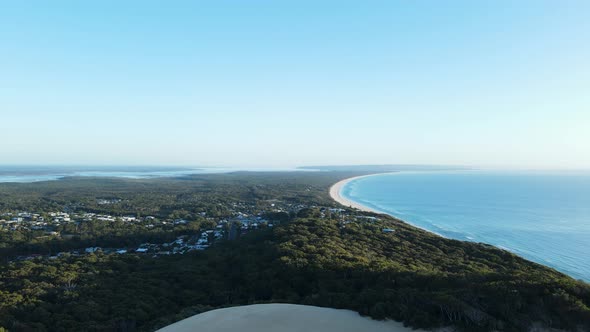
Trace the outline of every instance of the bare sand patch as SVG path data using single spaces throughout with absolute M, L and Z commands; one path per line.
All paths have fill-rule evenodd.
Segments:
M 157 331 L 164 332 L 230 332 L 354 332 L 366 331 L 377 332 L 402 332 L 419 331 L 404 327 L 402 323 L 391 321 L 379 321 L 364 317 L 353 311 L 347 310 L 289 304 L 258 304 L 213 310 L 191 317 L 168 326 Z

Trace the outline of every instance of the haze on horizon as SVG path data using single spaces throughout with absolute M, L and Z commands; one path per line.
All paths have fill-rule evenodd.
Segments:
M 54 1 L 5 2 L 0 8 L 0 124 L 0 164 L 44 164 L 254 166 L 274 167 L 349 164 L 420 164 L 471 165 L 495 167 L 590 169 L 590 1 L 451 1 L 443 3 L 428 1 L 168 1 L 106 1 L 94 2 Z

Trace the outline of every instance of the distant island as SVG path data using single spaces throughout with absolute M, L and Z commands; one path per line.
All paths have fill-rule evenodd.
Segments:
M 298 167 L 299 169 L 310 170 L 328 171 L 349 172 L 364 172 L 373 174 L 374 173 L 383 173 L 399 171 L 442 171 L 465 170 L 473 169 L 472 167 L 457 165 L 442 165 L 398 164 L 386 164 L 384 165 L 344 165 L 322 166 L 306 166 Z

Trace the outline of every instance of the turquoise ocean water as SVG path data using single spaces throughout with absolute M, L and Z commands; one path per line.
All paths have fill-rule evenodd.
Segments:
M 590 173 L 524 172 L 459 171 L 455 172 L 404 172 L 372 176 L 353 180 L 344 187 L 341 193 L 344 197 L 399 218 L 414 225 L 449 238 L 487 243 L 513 252 L 528 259 L 557 269 L 575 278 L 590 281 Z

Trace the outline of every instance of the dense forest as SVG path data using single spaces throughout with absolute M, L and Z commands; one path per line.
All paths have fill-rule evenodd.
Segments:
M 282 302 L 351 309 L 377 319 L 394 319 L 416 328 L 454 326 L 465 331 L 527 331 L 532 325 L 574 331 L 590 331 L 590 286 L 551 269 L 525 260 L 508 252 L 487 245 L 446 239 L 421 230 L 390 217 L 346 209 L 338 210 L 327 194 L 329 185 L 352 174 L 337 172 L 314 173 L 242 173 L 153 180 L 77 179 L 31 184 L 0 184 L 0 210 L 94 209 L 117 214 L 144 213 L 166 218 L 182 213 L 200 226 L 199 212 L 204 211 L 222 219 L 237 209 L 264 214 L 276 225 L 251 232 L 233 241 L 221 241 L 205 251 L 155 258 L 143 255 L 109 255 L 98 253 L 77 257 L 66 255 L 58 258 L 17 261 L 7 259 L 0 271 L 0 327 L 13 331 L 151 331 L 191 315 L 215 308 L 255 303 Z M 94 203 L 99 197 L 116 197 L 122 202 L 114 206 L 99 206 Z M 108 229 L 90 239 L 97 242 L 117 239 Z M 149 236 L 132 228 L 122 236 Z M 26 245 L 17 241 L 4 247 Z

